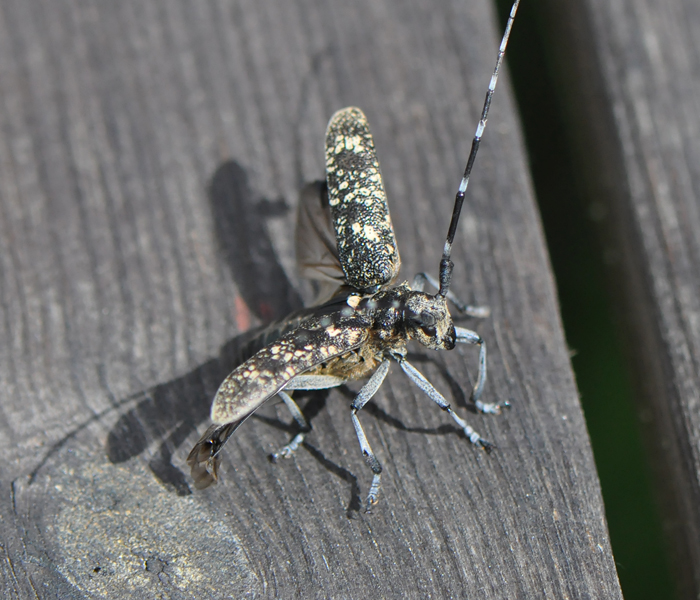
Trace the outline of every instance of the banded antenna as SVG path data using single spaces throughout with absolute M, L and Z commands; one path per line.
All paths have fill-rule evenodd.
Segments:
M 482 135 L 486 125 L 488 113 L 509 38 L 514 18 L 518 8 L 520 0 L 515 0 L 511 9 L 499 49 L 496 63 L 486 95 L 480 120 L 474 136 L 464 174 L 457 192 L 452 216 L 445 243 L 439 271 L 440 288 L 438 294 L 443 297 L 447 296 L 450 284 L 453 266 L 450 256 L 458 222 L 472 170 L 479 147 Z

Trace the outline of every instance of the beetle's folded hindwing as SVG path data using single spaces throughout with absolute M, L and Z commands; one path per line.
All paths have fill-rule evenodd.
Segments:
M 326 169 L 329 203 L 336 235 L 337 251 L 347 283 L 361 291 L 373 291 L 395 280 L 400 270 L 400 260 L 373 140 L 364 114 L 359 108 L 349 107 L 336 112 L 330 120 L 326 134 Z
M 187 462 L 191 469 L 191 473 L 196 489 L 204 489 L 213 483 L 218 479 L 218 471 L 220 460 L 218 454 L 228 439 L 246 419 L 242 419 L 236 422 L 223 425 L 216 425 L 210 426 L 194 447 L 188 456 Z
M 344 317 L 339 313 L 309 317 L 301 322 L 298 328 L 284 335 L 260 351 L 233 371 L 224 381 L 217 392 L 212 406 L 211 417 L 214 424 L 225 424 L 240 420 L 253 412 L 263 403 L 282 389 L 294 377 L 332 358 L 343 354 L 361 345 L 369 336 L 369 324 L 357 315 Z

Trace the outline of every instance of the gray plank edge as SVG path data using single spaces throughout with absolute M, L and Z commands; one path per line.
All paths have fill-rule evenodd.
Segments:
M 602 204 L 609 211 L 601 230 L 610 256 L 616 259 L 612 269 L 613 290 L 627 339 L 641 414 L 646 415 L 648 441 L 681 597 L 696 598 L 700 595 L 700 254 L 700 69 L 700 9 L 695 1 L 674 0 L 665 3 L 588 0 L 584 2 L 546 2 L 548 25 L 561 86 L 564 91 L 580 174 L 589 201 Z
M 315 429 L 295 458 L 273 466 L 265 457 L 288 439 L 294 429 L 282 406 L 266 405 L 238 431 L 225 450 L 222 481 L 212 489 L 194 493 L 183 461 L 207 423 L 209 403 L 246 337 L 244 331 L 297 307 L 304 292 L 293 263 L 294 209 L 301 183 L 323 177 L 323 135 L 328 117 L 341 106 L 360 105 L 370 118 L 379 153 L 406 277 L 420 270 L 436 271 L 454 197 L 495 56 L 497 30 L 491 5 L 483 1 L 284 2 L 235 0 L 179 1 L 7 0 L 0 8 L 0 308 L 1 502 L 2 586 L 9 598 L 447 597 L 492 598 L 621 598 L 596 473 L 558 315 L 555 293 L 507 79 L 498 90 L 454 250 L 456 293 L 492 308 L 490 319 L 467 323 L 485 337 L 490 351 L 486 400 L 511 400 L 513 409 L 498 417 L 476 415 L 466 407 L 478 357 L 470 348 L 434 356 L 416 348 L 411 358 L 471 423 L 498 447 L 491 455 L 475 450 L 396 368 L 360 417 L 385 470 L 380 504 L 371 516 L 358 510 L 370 480 L 348 415 L 349 391 L 310 395 L 301 402 Z

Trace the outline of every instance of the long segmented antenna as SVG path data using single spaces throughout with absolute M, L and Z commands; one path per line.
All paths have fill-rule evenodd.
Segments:
M 452 270 L 454 265 L 450 259 L 451 251 L 461 210 L 473 165 L 479 148 L 481 137 L 486 125 L 488 113 L 509 38 L 514 18 L 518 8 L 520 0 L 514 0 L 499 49 L 495 68 L 491 78 L 482 110 L 482 114 L 473 139 L 470 152 L 463 177 L 456 195 L 455 203 L 440 265 L 439 277 L 440 281 L 440 288 L 438 294 L 446 298 L 450 285 Z

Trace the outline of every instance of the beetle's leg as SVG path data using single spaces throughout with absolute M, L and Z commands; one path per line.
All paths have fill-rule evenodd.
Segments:
M 487 306 L 476 306 L 463 303 L 453 292 L 448 290 L 447 294 L 447 298 L 457 307 L 458 311 L 468 316 L 476 318 L 487 318 L 490 314 L 490 308 Z M 415 291 L 423 291 L 426 283 L 428 283 L 436 289 L 439 289 L 439 283 L 430 275 L 426 273 L 419 273 L 415 275 L 411 288 Z
M 342 385 L 346 380 L 343 378 L 327 375 L 297 375 L 283 388 L 287 391 L 299 389 L 300 390 L 313 390 L 328 389 Z
M 351 405 L 352 413 L 351 412 L 352 419 L 361 448 L 363 454 L 367 463 L 374 474 L 368 495 L 366 505 L 366 512 L 370 512 L 372 507 L 377 503 L 381 480 L 382 467 L 372 450 L 356 413 L 363 408 L 376 392 L 384 380 L 389 370 L 389 360 L 385 359 L 362 388 L 354 399 Z
M 479 366 L 477 380 L 472 392 L 471 398 L 479 412 L 494 414 L 500 414 L 502 408 L 511 406 L 506 401 L 503 405 L 496 403 L 485 403 L 480 400 L 483 390 L 487 375 L 486 346 L 484 340 L 476 332 L 460 327 L 455 327 L 456 338 L 455 342 L 476 345 L 480 346 L 479 361 Z
M 491 448 L 492 444 L 484 439 L 472 428 L 452 410 L 451 406 L 442 395 L 416 368 L 403 358 L 399 358 L 398 360 L 401 367 L 411 380 L 432 400 L 441 408 L 449 413 L 465 434 L 472 443 L 487 450 Z
M 274 463 L 280 458 L 289 458 L 303 442 L 306 436 L 311 430 L 311 426 L 304 416 L 300 408 L 290 395 L 283 391 L 279 391 L 278 395 L 283 401 L 291 413 L 294 419 L 297 423 L 301 431 L 295 435 L 292 440 L 278 451 L 271 454 L 270 457 Z
M 303 442 L 306 436 L 312 429 L 310 424 L 304 416 L 300 408 L 287 391 L 298 389 L 303 390 L 309 390 L 328 389 L 342 384 L 344 379 L 332 376 L 316 375 L 302 375 L 294 378 L 285 386 L 285 390 L 278 392 L 278 396 L 282 399 L 297 423 L 301 431 L 295 435 L 291 442 L 269 457 L 275 462 L 280 458 L 289 458 Z

